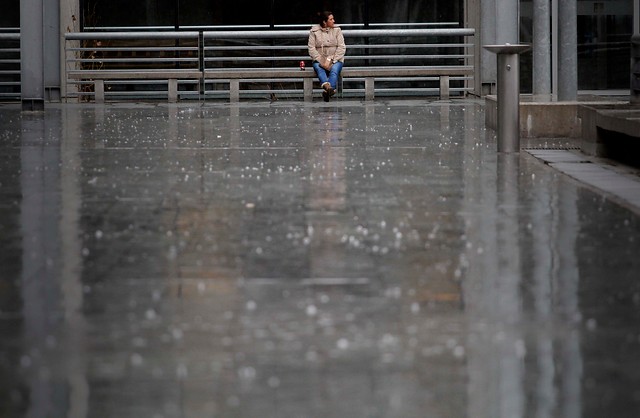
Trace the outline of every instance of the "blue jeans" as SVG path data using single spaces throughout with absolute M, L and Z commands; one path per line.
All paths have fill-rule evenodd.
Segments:
M 320 66 L 320 62 L 314 61 L 312 64 L 322 86 L 325 82 L 329 82 L 333 89 L 337 89 L 338 78 L 343 67 L 343 63 L 338 61 L 333 64 L 330 70 L 326 70 Z

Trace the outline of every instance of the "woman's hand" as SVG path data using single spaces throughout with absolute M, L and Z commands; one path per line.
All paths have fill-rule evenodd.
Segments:
M 324 60 L 320 63 L 321 67 L 328 71 L 330 70 L 333 64 L 333 60 L 329 59 L 325 59 L 327 60 Z

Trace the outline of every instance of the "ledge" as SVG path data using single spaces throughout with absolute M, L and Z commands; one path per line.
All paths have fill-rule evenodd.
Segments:
M 578 110 L 580 105 L 614 105 L 626 102 L 618 99 L 611 99 L 590 95 L 581 97 L 578 101 L 564 102 L 553 101 L 548 97 L 538 97 L 530 95 L 521 95 L 520 104 L 520 133 L 522 138 L 582 138 L 582 128 Z M 487 127 L 495 130 L 497 126 L 497 96 L 488 94 L 485 98 L 485 122 Z
M 584 104 L 578 107 L 578 115 L 581 120 L 582 137 L 580 148 L 585 154 L 615 159 L 633 165 L 640 165 L 640 106 L 631 105 L 627 102 L 618 104 Z

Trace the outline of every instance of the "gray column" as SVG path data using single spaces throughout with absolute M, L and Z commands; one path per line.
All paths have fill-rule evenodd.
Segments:
M 519 1 L 509 0 L 496 0 L 495 4 L 496 20 L 496 44 L 504 44 L 506 43 L 515 44 L 519 43 Z
M 60 101 L 60 86 L 61 82 L 60 71 L 60 47 L 59 43 L 60 25 L 60 9 L 59 0 L 44 0 L 44 12 L 43 21 L 44 25 L 43 29 L 44 65 L 44 75 L 45 99 L 48 101 Z
M 77 32 L 80 30 L 79 25 L 79 0 L 59 0 L 59 15 L 60 19 L 59 26 L 60 29 L 57 34 L 59 59 L 58 60 L 60 79 L 59 81 L 60 85 L 61 97 L 67 98 L 66 74 L 65 71 L 66 60 L 74 58 L 73 52 L 66 53 L 64 35 L 65 32 Z M 79 41 L 70 41 L 70 46 L 79 47 L 80 45 Z
M 481 20 L 478 31 L 481 39 L 478 45 L 489 44 L 497 44 L 496 37 L 496 0 L 484 0 L 480 2 L 480 10 Z M 494 55 L 483 48 L 479 48 L 481 56 L 481 81 L 482 85 L 481 94 L 495 94 L 495 86 L 497 82 L 497 63 Z
M 483 65 L 482 64 L 481 55 L 484 51 L 482 47 L 483 34 L 481 20 L 482 13 L 481 12 L 480 0 L 464 0 L 464 28 L 473 28 L 477 31 L 473 39 L 473 47 L 467 49 L 465 53 L 474 55 L 470 64 L 473 64 L 475 69 L 473 77 L 473 95 L 482 96 Z
M 533 0 L 533 95 L 551 95 L 551 44 L 550 40 L 551 34 L 550 26 L 551 22 L 550 4 L 550 0 Z
M 635 0 L 634 3 L 634 34 L 640 34 L 640 0 Z
M 558 100 L 563 101 L 572 101 L 577 99 L 577 13 L 576 0 L 561 0 L 558 6 L 558 33 L 559 37 L 557 46 L 558 50 Z
M 515 0 L 484 0 L 480 2 L 481 14 L 480 30 L 481 38 L 481 44 L 487 45 L 506 44 L 506 43 L 515 44 L 519 43 L 519 2 Z M 495 94 L 494 87 L 497 81 L 497 75 L 496 60 L 494 56 L 485 50 L 481 50 L 483 94 Z M 490 92 L 486 89 L 491 86 Z
M 20 25 L 21 39 L 20 43 L 21 53 L 21 97 L 23 110 L 44 110 L 44 53 L 43 34 L 44 30 L 43 21 L 43 0 L 20 0 Z

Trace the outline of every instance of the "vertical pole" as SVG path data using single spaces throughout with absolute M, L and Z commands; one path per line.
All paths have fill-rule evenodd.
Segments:
M 519 77 L 519 57 L 518 53 L 497 53 L 498 76 L 497 97 L 498 111 L 497 151 L 507 153 L 519 152 L 520 145 L 519 116 L 519 92 L 520 88 Z
M 60 19 L 58 25 L 59 30 L 57 33 L 59 58 L 58 59 L 58 72 L 60 76 L 60 96 L 66 98 L 68 96 L 66 79 L 67 61 L 74 58 L 74 53 L 66 50 L 64 34 L 67 32 L 76 32 L 80 31 L 81 7 L 79 0 L 59 0 L 59 15 Z M 79 46 L 79 41 L 70 41 L 71 45 L 75 46 Z
M 480 66 L 481 76 L 479 89 L 480 95 L 489 94 L 496 94 L 495 89 L 497 78 L 496 60 L 490 52 L 480 47 L 483 44 L 498 44 L 496 37 L 497 27 L 496 18 L 496 0 L 481 0 L 478 5 L 480 17 L 479 30 L 475 37 L 478 41 L 478 53 L 480 57 Z
M 635 105 L 640 105 L 640 0 L 634 0 L 634 33 L 631 38 L 631 59 L 630 82 L 630 104 Z
M 552 0 L 552 7 L 551 11 L 552 21 L 551 25 L 552 25 L 551 31 L 552 37 L 551 36 L 552 60 L 552 71 L 551 75 L 552 89 L 552 94 L 557 98 L 558 90 L 558 47 L 559 43 L 558 28 L 558 0 Z
M 635 0 L 634 3 L 634 34 L 640 34 L 640 0 Z
M 44 77 L 45 99 L 50 102 L 52 101 L 59 102 L 61 97 L 60 47 L 60 0 L 44 0 L 44 5 L 43 28 L 44 34 L 43 38 L 44 46 Z
M 551 46 L 550 39 L 551 35 L 550 26 L 550 4 L 549 0 L 533 0 L 533 11 L 533 95 L 551 95 Z
M 21 59 L 21 92 L 22 110 L 44 110 L 44 55 L 43 32 L 43 0 L 20 0 L 20 31 L 21 35 L 20 39 Z
M 557 48 L 558 46 L 558 100 L 563 101 L 573 101 L 577 99 L 577 0 L 563 0 L 559 2 L 558 14 L 559 36 Z
M 519 40 L 519 2 L 512 0 L 496 0 L 496 43 L 501 44 L 509 43 L 512 44 L 517 44 Z

